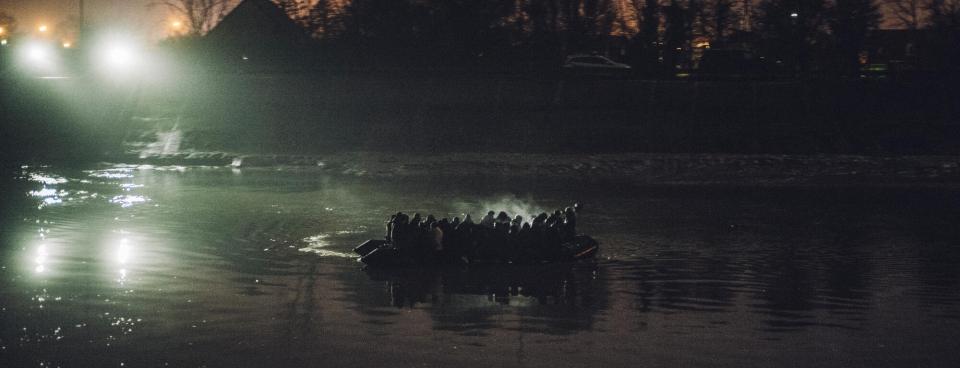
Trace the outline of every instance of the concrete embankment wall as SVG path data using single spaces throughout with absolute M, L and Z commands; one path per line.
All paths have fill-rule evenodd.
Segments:
M 190 74 L 116 85 L 100 83 L 89 78 L 8 81 L 0 100 L 6 143 L 32 142 L 31 146 L 64 147 L 64 151 L 122 150 L 118 142 L 154 141 L 157 131 L 176 129 L 184 134 L 179 148 L 243 152 L 314 153 L 348 150 L 399 150 L 411 152 L 492 151 L 549 152 L 655 152 L 953 154 L 960 152 L 958 93 L 945 81 L 935 79 L 902 83 L 896 81 L 842 80 L 809 82 L 789 81 L 661 81 L 588 79 L 538 80 L 506 76 L 355 73 L 278 75 Z

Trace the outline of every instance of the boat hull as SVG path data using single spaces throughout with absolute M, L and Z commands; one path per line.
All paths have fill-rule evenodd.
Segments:
M 599 250 L 599 243 L 591 237 L 586 235 L 578 235 L 572 240 L 558 246 L 557 251 L 552 253 L 522 260 L 518 259 L 469 259 L 461 258 L 451 259 L 438 254 L 411 254 L 411 252 L 401 250 L 385 240 L 369 240 L 353 249 L 360 257 L 360 261 L 371 266 L 403 266 L 458 263 L 535 263 L 571 262 L 594 258 Z

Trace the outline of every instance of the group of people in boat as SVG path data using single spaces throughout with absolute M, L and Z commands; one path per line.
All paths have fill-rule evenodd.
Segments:
M 417 212 L 411 216 L 401 212 L 391 216 L 386 226 L 386 240 L 399 251 L 414 258 L 430 261 L 505 261 L 516 262 L 550 260 L 559 254 L 561 245 L 574 239 L 576 235 L 577 214 L 581 205 L 576 204 L 562 210 L 536 215 L 529 222 L 519 215 L 512 217 L 503 211 L 498 214 L 491 210 L 476 224 L 468 213 L 462 219 L 458 217 L 437 219 L 431 214 L 424 218 Z

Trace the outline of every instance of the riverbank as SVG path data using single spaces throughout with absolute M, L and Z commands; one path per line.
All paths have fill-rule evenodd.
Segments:
M 946 81 L 925 79 L 910 82 L 866 80 L 800 81 L 737 81 L 545 80 L 483 75 L 283 74 L 218 74 L 164 75 L 159 72 L 154 78 L 120 83 L 106 83 L 88 78 L 44 79 L 4 79 L 0 99 L 0 124 L 3 130 L 1 154 L 8 163 L 26 159 L 99 161 L 116 159 L 132 144 L 156 142 L 159 134 L 178 132 L 176 144 L 163 146 L 160 152 L 213 151 L 295 155 L 369 151 L 398 153 L 443 154 L 470 152 L 504 152 L 546 154 L 660 153 L 689 153 L 888 156 L 895 155 L 960 155 L 960 114 L 956 91 Z

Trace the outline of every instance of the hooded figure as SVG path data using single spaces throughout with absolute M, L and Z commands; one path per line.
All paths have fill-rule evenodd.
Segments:
M 500 232 L 505 234 L 509 232 L 510 226 L 510 217 L 506 213 L 501 211 L 496 218 L 496 222 L 494 228 Z
M 488 211 L 488 213 L 484 216 L 480 222 L 480 225 L 485 227 L 492 228 L 494 227 L 495 220 L 493 211 Z
M 523 263 L 531 261 L 536 255 L 533 243 L 532 229 L 530 223 L 524 221 L 516 237 L 517 241 L 516 261 Z

